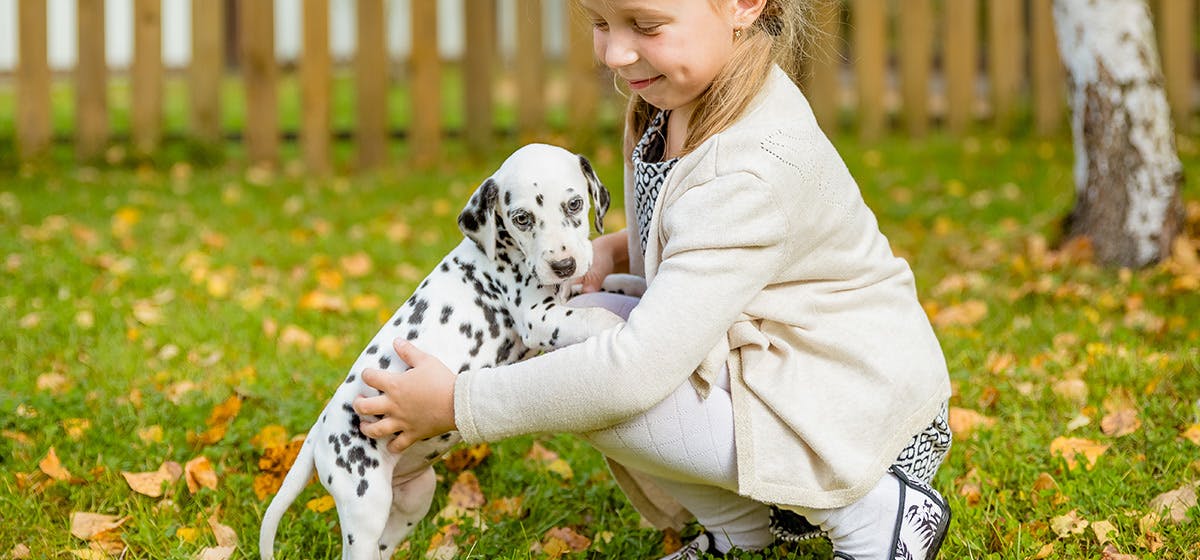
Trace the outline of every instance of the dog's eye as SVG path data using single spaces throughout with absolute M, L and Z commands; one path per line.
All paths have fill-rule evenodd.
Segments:
M 529 213 L 522 211 L 518 211 L 511 214 L 510 218 L 514 226 L 522 230 L 529 230 L 533 225 L 532 218 Z
M 568 211 L 572 214 L 576 214 L 583 210 L 584 204 L 584 199 L 581 197 L 574 197 L 567 203 L 567 207 Z

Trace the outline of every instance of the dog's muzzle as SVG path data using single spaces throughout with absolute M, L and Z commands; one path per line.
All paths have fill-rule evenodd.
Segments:
M 576 260 L 572 257 L 554 261 L 549 263 L 552 271 L 559 277 L 565 279 L 570 277 L 576 272 Z

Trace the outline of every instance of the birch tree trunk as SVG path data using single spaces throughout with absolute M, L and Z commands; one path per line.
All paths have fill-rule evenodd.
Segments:
M 1091 240 L 1097 260 L 1105 264 L 1135 267 L 1150 265 L 1170 254 L 1170 246 L 1183 223 L 1183 207 L 1179 196 L 1184 174 L 1177 152 L 1149 8 L 1145 0 L 1054 0 L 1054 15 L 1061 56 L 1067 69 L 1075 156 L 1076 203 L 1066 222 L 1065 232 L 1068 238 L 1085 236 Z

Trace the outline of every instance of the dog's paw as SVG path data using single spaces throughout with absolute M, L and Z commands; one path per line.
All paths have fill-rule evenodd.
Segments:
M 640 298 L 645 293 L 647 286 L 644 278 L 631 274 L 609 274 L 603 281 L 601 287 L 601 291 L 611 293 L 626 295 Z

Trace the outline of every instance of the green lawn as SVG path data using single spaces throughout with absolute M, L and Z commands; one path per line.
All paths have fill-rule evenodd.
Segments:
M 318 179 L 288 165 L 279 173 L 243 172 L 236 160 L 215 169 L 178 164 L 92 169 L 63 164 L 25 167 L 0 184 L 0 345 L 0 512 L 0 557 L 70 558 L 90 545 L 70 532 L 75 511 L 128 517 L 120 527 L 91 541 L 122 544 L 131 558 L 193 558 L 218 543 L 208 519 L 230 526 L 239 539 L 234 558 L 257 557 L 257 523 L 267 503 L 253 491 L 271 426 L 281 426 L 288 437 L 305 432 L 363 344 L 458 238 L 454 217 L 473 189 L 506 154 L 471 162 L 453 144 L 442 168 L 420 172 L 397 165 L 372 175 Z M 1099 268 L 1077 252 L 1046 249 L 1073 197 L 1070 141 L 981 136 L 966 139 L 890 140 L 868 147 L 844 138 L 837 143 L 896 250 L 911 262 L 949 363 L 954 389 L 959 437 L 935 485 L 951 500 L 955 518 L 943 558 L 1101 558 L 1105 549 L 1142 558 L 1195 558 L 1198 522 L 1148 519 L 1154 498 L 1200 480 L 1200 436 L 1186 430 L 1200 423 L 1200 300 L 1194 261 L 1130 272 Z M 571 435 L 521 437 L 491 446 L 491 455 L 471 470 L 479 479 L 486 530 L 464 522 L 455 540 L 460 558 L 538 558 L 559 544 L 546 532 L 565 527 L 590 540 L 587 557 L 650 558 L 662 552 L 663 534 L 642 526 L 613 483 L 599 455 Z M 337 558 L 339 538 L 335 511 L 304 507 L 325 492 L 313 484 L 286 515 L 276 547 L 284 558 Z M 161 498 L 135 493 L 122 474 L 155 471 L 167 460 L 183 465 L 203 456 L 211 465 L 216 487 L 190 492 L 185 477 L 167 485 Z M 828 545 L 818 543 L 773 550 L 765 558 L 827 558 Z M 445 522 L 423 522 L 407 547 L 421 558 Z M 1091 468 L 1082 457 L 1074 468 L 1051 448 L 1063 444 L 1100 451 Z M 619 186 L 619 163 L 609 151 L 593 158 L 607 185 Z M 1200 241 L 1198 189 L 1189 187 L 1191 241 Z M 227 424 L 209 415 L 236 394 L 241 407 Z M 461 474 L 438 467 L 444 479 L 433 510 L 447 505 L 447 489 Z M 1180 146 L 1190 177 L 1200 176 L 1195 143 Z M 531 457 L 536 444 L 563 459 Z M 504 508 L 506 498 L 522 499 L 518 513 Z M 51 449 L 69 476 L 47 460 Z

